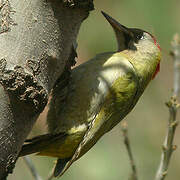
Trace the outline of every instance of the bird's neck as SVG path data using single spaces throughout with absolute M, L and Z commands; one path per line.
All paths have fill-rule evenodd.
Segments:
M 156 72 L 156 70 L 159 64 L 161 58 L 161 54 L 159 50 L 158 52 L 157 49 L 154 49 L 154 50 L 147 52 L 145 52 L 145 50 L 134 51 L 130 50 L 125 50 L 121 52 L 125 57 L 126 55 L 128 59 L 135 69 L 139 78 L 142 82 L 144 85 L 144 89 L 153 77 Z

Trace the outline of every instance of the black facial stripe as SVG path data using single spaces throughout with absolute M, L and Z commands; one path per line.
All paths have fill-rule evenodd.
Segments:
M 147 31 L 140 30 L 142 29 L 130 28 L 129 30 L 133 33 L 134 37 L 134 40 L 137 44 L 139 40 L 143 37 L 143 33 Z
M 129 34 L 124 33 L 125 41 L 124 41 L 126 49 L 127 47 L 128 49 L 129 44 L 132 39 L 133 38 L 129 36 Z

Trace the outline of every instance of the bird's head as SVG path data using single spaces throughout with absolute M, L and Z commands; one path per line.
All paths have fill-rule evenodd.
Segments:
M 152 60 L 155 61 L 155 66 L 156 66 L 155 70 L 152 75 L 152 80 L 160 70 L 161 49 L 154 36 L 148 32 L 137 28 L 129 28 L 121 24 L 104 12 L 102 10 L 102 13 L 107 20 L 113 28 L 114 32 L 115 32 L 118 45 L 118 49 L 117 52 L 125 51 L 123 52 L 128 55 L 132 60 L 132 64 L 136 66 L 145 64 L 144 62 L 147 62 L 146 64 L 152 64 L 152 62 Z M 134 62 L 133 59 L 137 59 Z M 151 62 L 149 62 L 147 61 L 151 61 Z

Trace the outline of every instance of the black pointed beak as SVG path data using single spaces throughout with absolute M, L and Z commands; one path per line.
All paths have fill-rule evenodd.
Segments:
M 133 35 L 130 30 L 130 29 L 121 24 L 114 19 L 110 16 L 104 12 L 102 10 L 101 12 L 106 19 L 111 25 L 115 31 L 123 31 L 125 33 L 131 35 L 129 36 L 133 36 Z
M 129 43 L 133 38 L 133 34 L 130 29 L 121 24 L 114 19 L 110 16 L 104 12 L 102 10 L 101 12 L 113 28 L 115 32 L 118 44 L 118 51 L 121 51 L 128 48 Z

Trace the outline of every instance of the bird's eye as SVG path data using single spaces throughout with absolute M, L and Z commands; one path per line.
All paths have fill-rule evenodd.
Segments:
M 140 35 L 140 34 L 136 36 L 137 40 L 141 40 L 144 39 L 144 35 Z

